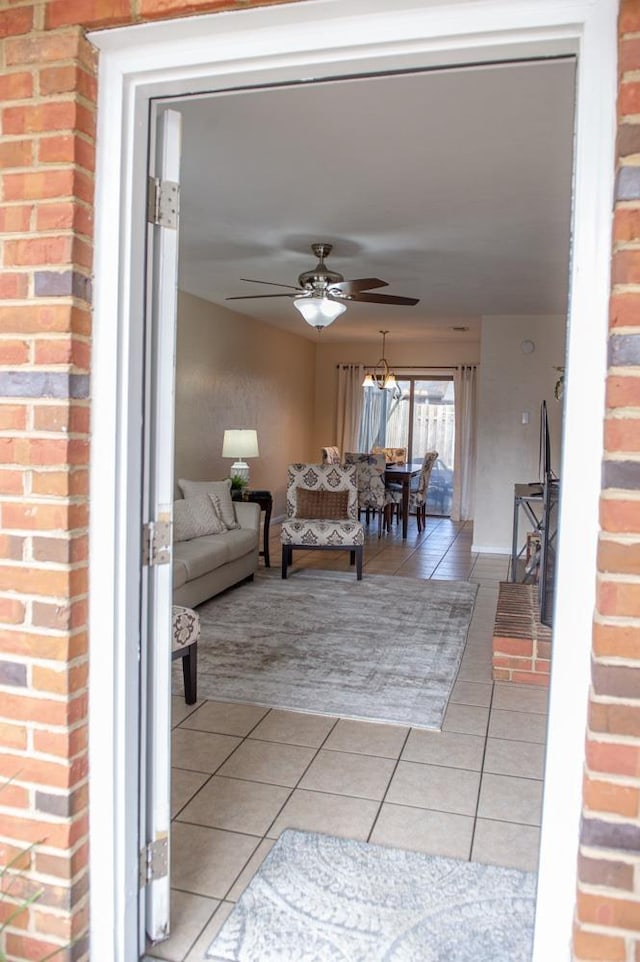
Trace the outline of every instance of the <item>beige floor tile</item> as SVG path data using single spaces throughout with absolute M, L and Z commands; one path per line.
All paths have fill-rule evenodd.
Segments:
M 218 771 L 218 775 L 250 780 L 294 788 L 315 754 L 316 749 L 259 740 L 250 738 L 244 741 Z
M 187 705 L 183 697 L 181 696 L 172 695 L 171 700 L 171 710 L 172 716 L 171 725 L 174 727 L 179 724 L 192 713 L 197 710 L 198 704 L 202 704 L 201 702 L 194 705 Z
M 402 754 L 402 760 L 476 771 L 481 771 L 485 741 L 484 737 L 455 732 L 434 732 L 412 729 Z
M 260 843 L 260 844 L 228 893 L 227 898 L 229 901 L 236 902 L 259 868 L 276 841 L 275 839 L 265 838 Z
M 179 820 L 259 836 L 263 836 L 291 793 L 288 788 L 237 779 L 214 776 L 192 801 L 180 813 Z
M 481 736 L 485 736 L 487 731 L 489 712 L 488 708 L 452 703 L 450 702 L 447 708 L 442 726 L 442 730 Z
M 472 816 L 476 810 L 480 777 L 478 772 L 400 761 L 393 777 L 385 801 L 403 805 L 407 805 Z
M 218 899 L 223 898 L 242 870 L 259 843 L 255 837 L 175 821 L 172 825 L 171 842 L 171 876 L 172 886 L 177 889 Z
M 531 871 L 537 871 L 540 837 L 540 830 L 536 827 L 489 820 L 479 818 L 476 823 L 471 857 L 474 861 Z
M 252 705 L 207 701 L 187 718 L 183 727 L 222 734 L 240 736 L 246 736 L 267 713 L 267 708 Z
M 344 719 L 340 719 L 330 734 L 323 747 L 330 750 L 341 751 L 398 759 L 409 730 L 407 727 L 373 723 Z
M 335 717 L 294 712 L 274 709 L 261 721 L 252 733 L 252 737 L 259 739 L 316 748 L 321 745 L 337 721 Z
M 491 684 L 481 684 L 464 681 L 457 681 L 453 688 L 449 701 L 454 704 L 459 704 L 483 707 L 487 707 L 491 704 L 492 688 Z
M 492 682 L 492 674 L 490 660 L 485 664 L 478 664 L 472 661 L 465 661 L 463 658 L 457 677 L 459 681 L 468 681 L 483 684 L 487 684 Z
M 542 784 L 539 780 L 487 773 L 483 773 L 478 810 L 478 817 L 532 825 L 540 825 L 542 804 Z
M 218 900 L 172 890 L 171 895 L 170 917 L 171 921 L 171 935 L 169 939 L 148 948 L 149 957 L 167 960 L 171 962 L 181 962 L 208 923 L 219 904 Z
M 548 711 L 548 703 L 549 693 L 547 689 L 530 686 L 496 683 L 494 695 L 493 707 L 497 709 L 512 710 L 522 712 L 541 713 L 545 715 Z
M 497 710 L 492 708 L 489 723 L 488 735 L 491 737 L 530 742 L 544 743 L 546 739 L 547 725 L 547 717 L 541 714 L 520 712 L 507 710 Z
M 380 803 L 369 800 L 305 790 L 296 789 L 268 832 L 269 837 L 277 838 L 285 828 L 290 828 L 327 833 L 342 837 L 366 840 L 372 826 Z
M 394 759 L 350 753 L 330 751 L 321 749 L 300 782 L 299 788 L 382 801 L 396 763 Z
M 171 774 L 171 817 L 173 818 L 178 812 L 196 793 L 202 786 L 210 776 L 206 773 L 196 772 L 173 768 Z
M 483 768 L 485 772 L 536 779 L 542 779 L 544 774 L 545 749 L 542 744 L 502 739 L 488 738 L 484 764 Z
M 234 907 L 234 903 L 222 901 L 209 922 L 183 962 L 206 962 L 206 952 Z
M 172 763 L 174 767 L 196 771 L 212 773 L 219 767 L 240 743 L 242 739 L 235 737 L 194 731 L 183 728 L 176 728 L 172 734 Z
M 399 848 L 431 854 L 465 859 L 469 858 L 474 821 L 471 817 L 443 812 L 432 811 L 384 803 L 370 838 L 371 842 Z

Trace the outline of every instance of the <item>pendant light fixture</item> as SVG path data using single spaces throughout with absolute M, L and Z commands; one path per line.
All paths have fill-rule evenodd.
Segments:
M 375 387 L 386 390 L 395 391 L 397 387 L 396 377 L 394 372 L 390 370 L 389 365 L 385 357 L 385 341 L 388 330 L 381 330 L 382 338 L 382 356 L 373 369 L 367 372 L 362 383 L 362 387 Z

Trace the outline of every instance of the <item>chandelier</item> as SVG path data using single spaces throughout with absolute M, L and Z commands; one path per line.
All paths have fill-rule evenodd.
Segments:
M 397 385 L 395 373 L 390 370 L 389 365 L 385 357 L 385 341 L 388 330 L 381 330 L 382 338 L 382 356 L 373 369 L 366 372 L 365 378 L 362 383 L 362 387 L 377 387 L 382 390 L 396 391 Z

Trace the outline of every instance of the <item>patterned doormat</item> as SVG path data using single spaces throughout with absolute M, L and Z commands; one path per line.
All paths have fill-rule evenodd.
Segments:
M 243 584 L 198 606 L 202 631 L 198 647 L 198 695 L 203 698 L 435 729 L 439 729 L 461 660 L 474 607 L 477 585 L 465 582 L 368 575 L 359 583 L 353 573 L 301 571 L 282 581 L 279 572 L 257 574 L 254 583 Z M 178 665 L 174 677 L 174 692 L 183 691 Z
M 530 962 L 535 905 L 536 875 L 527 872 L 404 851 L 325 835 L 288 830 L 283 833 L 227 919 L 206 956 L 216 962 L 302 962 L 510 962 Z

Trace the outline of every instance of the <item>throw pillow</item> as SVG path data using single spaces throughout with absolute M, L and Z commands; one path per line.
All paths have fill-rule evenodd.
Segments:
M 308 489 L 296 486 L 296 517 L 307 519 L 348 520 L 348 505 L 349 491 L 345 490 L 336 491 L 317 489 Z
M 216 512 L 210 498 L 205 494 L 190 498 L 179 499 L 174 502 L 173 523 L 173 538 L 175 542 L 185 541 L 206 535 L 222 533 L 227 530 L 224 524 Z
M 219 514 L 227 530 L 231 530 L 240 527 L 237 521 L 231 495 L 231 479 L 216 481 L 195 481 L 179 479 L 178 485 L 185 499 L 198 495 L 205 495 L 216 496 L 219 500 Z

